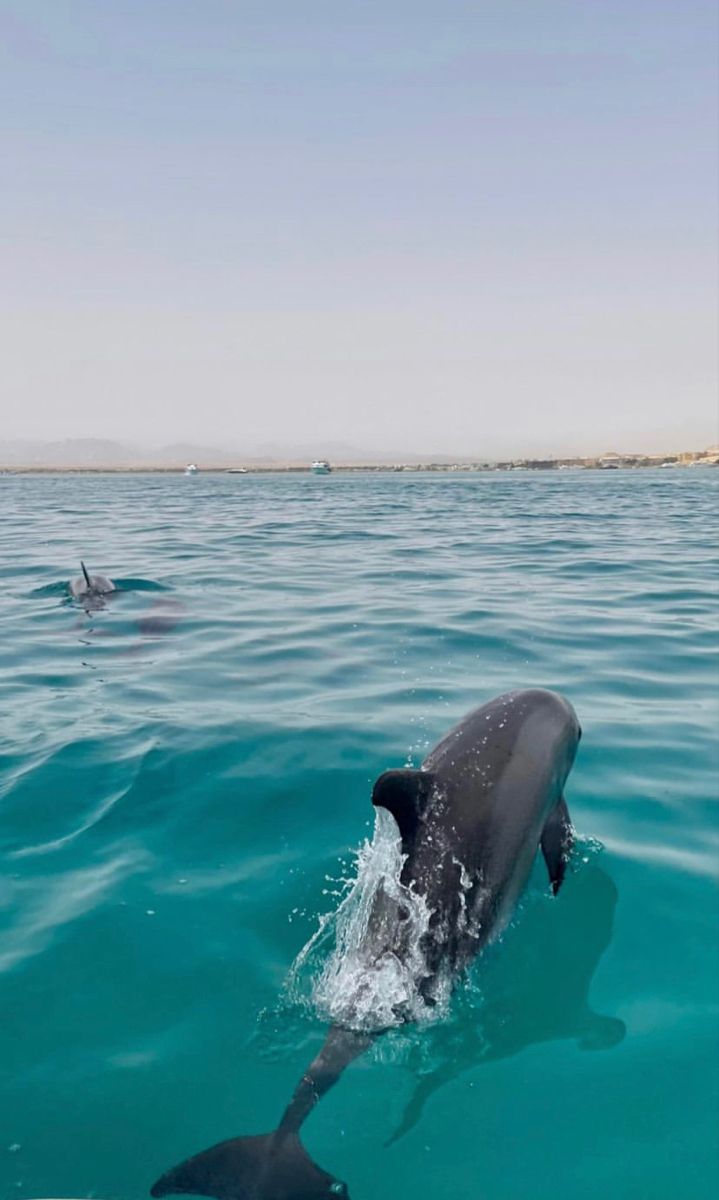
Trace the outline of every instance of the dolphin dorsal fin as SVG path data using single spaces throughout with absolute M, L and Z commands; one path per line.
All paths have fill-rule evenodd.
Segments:
M 377 780 L 373 788 L 372 801 L 373 805 L 386 808 L 394 817 L 400 830 L 403 848 L 406 852 L 413 841 L 419 824 L 423 816 L 434 785 L 434 778 L 431 773 L 417 769 L 402 768 L 385 771 Z

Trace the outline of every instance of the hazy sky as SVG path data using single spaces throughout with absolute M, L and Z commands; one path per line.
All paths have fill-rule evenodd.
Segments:
M 103 436 L 151 443 L 188 439 L 249 449 L 262 442 L 348 442 L 360 447 L 498 455 L 549 451 L 693 447 L 716 441 L 716 20 L 714 0 L 45 0 L 0 0 L 0 126 L 3 130 L 0 437 Z

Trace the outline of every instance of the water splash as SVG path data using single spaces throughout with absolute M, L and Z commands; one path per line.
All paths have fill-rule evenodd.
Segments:
M 402 883 L 400 878 L 404 860 L 398 828 L 392 815 L 380 808 L 376 814 L 374 837 L 358 850 L 356 876 L 335 913 L 323 915 L 317 930 L 296 958 L 290 977 L 290 995 L 305 972 L 310 971 L 313 1008 L 326 1020 L 363 1031 L 378 1031 L 400 1026 L 408 1021 L 428 1022 L 444 1014 L 449 998 L 449 980 L 432 980 L 424 949 L 432 913 L 423 897 Z

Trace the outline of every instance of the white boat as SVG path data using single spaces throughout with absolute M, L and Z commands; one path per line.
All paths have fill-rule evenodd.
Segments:
M 320 475 L 325 475 L 331 473 L 332 468 L 329 462 L 325 460 L 316 460 L 311 465 L 311 470 L 313 474 Z
M 186 466 L 184 474 L 189 476 L 194 475 L 198 473 L 198 469 L 197 464 L 191 463 Z
M 242 467 L 237 468 L 232 468 L 226 469 L 225 473 L 232 474 L 243 474 L 247 473 L 247 469 Z

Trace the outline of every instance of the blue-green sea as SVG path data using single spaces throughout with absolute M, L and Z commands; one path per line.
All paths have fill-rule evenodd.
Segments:
M 716 533 L 719 470 L 288 475 L 4 475 L 0 481 L 0 1194 L 4 1198 L 70 1197 L 139 1200 L 167 1167 L 223 1138 L 271 1130 L 326 1029 L 314 1004 L 312 972 L 291 965 L 355 877 L 357 849 L 372 835 L 371 783 L 384 768 L 415 763 L 468 710 L 507 689 L 539 685 L 563 692 L 577 709 L 584 736 L 565 794 L 579 837 L 570 875 L 554 900 L 539 862 L 512 926 L 482 957 L 439 1021 L 391 1031 L 351 1067 L 308 1119 L 302 1136 L 313 1159 L 348 1184 L 352 1200 L 709 1200 L 719 1188 L 719 927 L 717 813 L 719 693 Z M 81 559 L 119 584 L 104 608 L 87 613 L 67 596 Z

